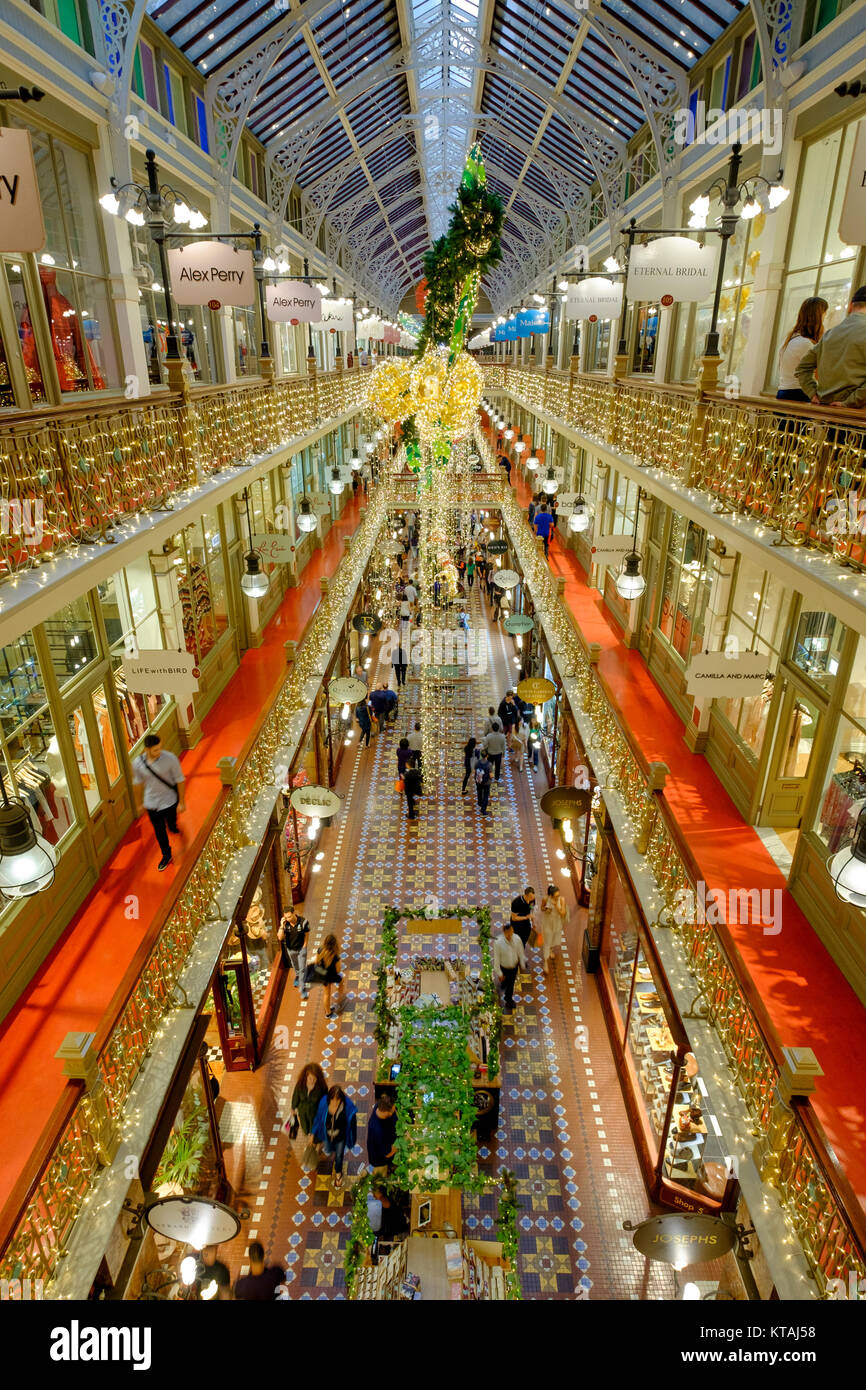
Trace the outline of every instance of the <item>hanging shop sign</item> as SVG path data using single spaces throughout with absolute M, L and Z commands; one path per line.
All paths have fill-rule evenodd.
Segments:
M 294 325 L 305 323 L 317 324 L 322 315 L 322 295 L 318 288 L 297 280 L 285 280 L 279 282 L 266 284 L 265 289 L 267 316 L 270 322 L 287 322 Z
M 200 673 L 194 656 L 187 652 L 175 652 L 160 650 L 139 650 L 135 656 L 124 658 L 123 671 L 128 688 L 132 693 L 149 694 L 167 694 L 179 699 L 189 698 L 199 690 L 198 680 Z
M 866 244 L 866 120 L 861 120 L 857 128 L 849 175 L 840 217 L 838 230 L 840 239 L 849 247 Z
M 529 336 L 534 333 L 545 333 L 549 331 L 550 325 L 550 314 L 547 308 L 540 307 L 527 310 L 521 310 L 516 316 L 517 336 L 521 338 Z
M 507 591 L 516 587 L 520 582 L 520 577 L 518 573 L 509 569 L 504 569 L 497 572 L 493 578 L 493 582 L 499 587 Z
M 628 298 L 638 302 L 657 301 L 669 294 L 675 302 L 697 302 L 705 299 L 714 292 L 719 248 L 713 245 L 703 245 L 687 237 L 672 236 L 658 238 L 647 245 L 633 247 L 630 255 L 626 291 Z
M 269 563 L 286 564 L 293 560 L 296 547 L 292 537 L 283 533 L 264 533 L 252 535 L 252 549 L 260 555 L 263 560 Z
M 328 698 L 332 704 L 357 704 L 367 697 L 367 688 L 364 682 L 352 677 L 339 677 L 332 680 L 327 687 Z
M 383 336 L 383 340 L 386 345 L 397 345 L 400 341 L 400 329 L 390 326 L 385 326 Z
M 36 252 L 44 247 L 46 239 L 38 184 L 29 130 L 3 127 L 0 131 L 0 252 Z
M 319 319 L 312 324 L 314 328 L 320 330 L 329 330 L 343 332 L 351 332 L 353 327 L 353 307 L 351 301 L 342 301 L 322 298 Z
M 290 799 L 292 807 L 297 813 L 309 818 L 328 819 L 338 812 L 342 804 L 341 798 L 328 788 L 317 784 L 312 784 L 296 788 L 292 791 Z
M 508 546 L 507 542 L 501 539 L 489 540 L 486 547 L 488 554 L 493 555 L 499 555 L 504 554 L 508 551 Z
M 510 319 L 505 322 L 495 327 L 491 336 L 491 341 L 502 342 L 512 342 L 517 340 L 518 336 L 518 329 L 516 319 Z
M 541 810 L 554 821 L 576 820 L 588 813 L 591 808 L 592 794 L 587 790 L 581 790 L 573 786 L 556 786 L 545 792 L 540 801 Z
M 357 325 L 357 332 L 360 336 L 369 340 L 378 340 L 382 337 L 384 326 L 382 319 L 370 317 L 359 321 Z
M 375 635 L 382 628 L 382 621 L 375 613 L 359 613 L 354 616 L 352 620 L 352 625 L 355 630 L 363 634 Z
M 531 631 L 535 625 L 533 617 L 523 614 L 512 614 L 504 623 L 505 631 L 510 635 L 523 635 Z
M 216 1200 L 198 1196 L 186 1197 L 171 1196 L 158 1200 L 146 1208 L 144 1218 L 148 1226 L 159 1234 L 178 1243 L 199 1250 L 208 1245 L 216 1245 L 233 1239 L 241 1229 L 241 1221 L 234 1210 Z
M 185 305 L 207 305 L 215 300 L 219 305 L 248 306 L 255 303 L 255 283 L 252 251 L 243 249 L 239 250 L 228 244 L 217 241 L 204 241 L 168 249 L 168 257 L 171 288 L 177 303 Z
M 687 693 L 697 697 L 720 698 L 733 698 L 760 693 L 767 678 L 767 656 L 760 653 L 746 652 L 722 652 L 700 653 L 694 655 L 687 670 Z
M 523 703 L 534 705 L 542 705 L 555 696 L 556 688 L 552 682 L 543 677 L 529 677 L 520 682 L 516 688 L 516 694 Z
M 566 318 L 570 320 L 611 320 L 620 318 L 622 306 L 623 286 L 621 281 L 614 282 L 604 277 L 592 277 L 575 283 L 570 283 L 568 288 L 565 309 Z
M 699 1213 L 689 1214 L 676 1213 L 653 1217 L 638 1224 L 632 1231 L 633 1243 L 640 1253 L 650 1258 L 683 1268 L 688 1265 L 714 1260 L 728 1253 L 737 1242 L 736 1227 L 720 1219 Z
M 634 541 L 632 535 L 602 535 L 591 544 L 592 562 L 596 564 L 611 565 L 620 563 L 623 557 L 634 550 Z

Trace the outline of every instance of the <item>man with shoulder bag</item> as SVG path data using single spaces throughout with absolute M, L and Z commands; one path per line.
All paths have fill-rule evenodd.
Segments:
M 297 909 L 293 906 L 282 916 L 277 933 L 283 958 L 287 966 L 293 969 L 294 975 L 293 984 L 295 988 L 301 987 L 303 1000 L 308 998 L 308 988 L 306 980 L 307 952 L 307 942 L 310 930 L 309 921 L 298 913 Z
M 175 754 L 163 748 L 159 736 L 151 733 L 144 737 L 144 751 L 133 763 L 133 780 L 137 787 L 144 787 L 141 802 L 149 816 L 162 856 L 157 868 L 161 872 L 173 862 L 168 832 L 176 835 L 180 833 L 177 823 L 177 813 L 185 811 L 185 781 L 180 762 Z

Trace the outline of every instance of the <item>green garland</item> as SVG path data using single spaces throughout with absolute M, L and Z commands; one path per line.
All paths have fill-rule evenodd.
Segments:
M 496 1222 L 504 1259 L 508 1262 L 508 1269 L 505 1274 L 506 1292 L 508 1300 L 518 1300 L 522 1299 L 517 1264 L 518 1246 L 517 1213 L 520 1207 L 516 1191 L 516 1179 L 513 1171 L 502 1168 L 499 1177 L 501 1187 Z
M 461 1008 L 454 1005 L 421 1009 L 406 1005 L 399 1010 L 402 1032 L 397 1090 L 397 1130 L 393 1173 L 398 1186 L 410 1189 L 419 1183 L 423 1191 L 434 1191 L 444 1186 L 475 1189 L 479 1182 L 476 1169 L 477 1148 L 472 1128 L 475 1112 L 472 1064 L 468 1054 L 468 1018 Z M 419 1178 L 430 1155 L 435 1156 L 440 1174 L 447 1171 L 447 1176 Z
M 390 1198 L 397 1195 L 398 1189 L 391 1181 L 376 1177 L 368 1171 L 355 1185 L 352 1196 L 353 1204 L 351 1218 L 351 1230 L 345 1253 L 344 1270 L 348 1298 L 353 1299 L 357 1270 L 362 1267 L 366 1254 L 372 1247 L 375 1237 L 369 1222 L 367 1199 L 372 1187 L 381 1187 Z

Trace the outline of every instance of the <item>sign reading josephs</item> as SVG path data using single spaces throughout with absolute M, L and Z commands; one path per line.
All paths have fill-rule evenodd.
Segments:
M 191 305 L 206 305 L 216 300 L 222 305 L 247 306 L 255 303 L 255 286 L 253 256 L 251 250 L 238 250 L 223 242 L 209 240 L 169 249 L 168 258 L 172 292 L 178 304 Z
M 0 128 L 0 252 L 37 252 L 45 246 L 45 234 L 40 197 L 29 131 L 21 129 Z

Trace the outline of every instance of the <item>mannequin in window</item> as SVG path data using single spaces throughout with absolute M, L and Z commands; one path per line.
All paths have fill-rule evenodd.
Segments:
M 105 390 L 105 382 L 93 356 L 89 343 L 83 334 L 77 311 L 57 287 L 55 269 L 40 265 L 39 271 L 61 391 L 71 391 L 87 388 L 87 374 L 85 368 L 85 361 L 89 362 L 94 389 Z

